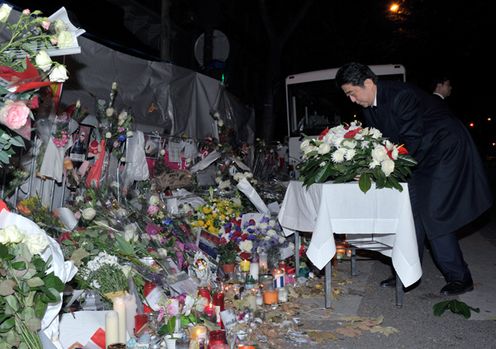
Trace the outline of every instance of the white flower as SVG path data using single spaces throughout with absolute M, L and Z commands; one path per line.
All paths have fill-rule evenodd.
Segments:
M 89 208 L 85 208 L 82 212 L 82 215 L 83 219 L 90 221 L 94 218 L 96 214 L 96 210 L 94 208 L 90 207 L 87 207 Z
M 0 8 L 0 23 L 6 23 L 10 15 L 12 8 L 12 7 L 4 3 L 3 3 Z
M 66 30 L 67 26 L 66 26 L 65 22 L 59 19 L 58 19 L 53 22 L 53 26 L 56 33 L 58 33 L 62 31 Z
M 126 278 L 130 278 L 128 277 L 130 276 L 132 271 L 132 267 L 129 265 L 124 265 L 120 266 L 120 268 Z
M 347 150 L 344 148 L 339 148 L 332 154 L 332 158 L 333 162 L 338 163 L 342 163 L 344 160 L 345 155 Z
M 45 234 L 32 234 L 30 235 L 26 235 L 24 238 L 23 242 L 28 248 L 32 255 L 33 254 L 40 254 L 47 248 L 48 244 L 48 240 Z
M 163 258 L 167 257 L 168 255 L 168 253 L 166 249 L 162 248 L 158 248 L 157 251 L 158 255 Z
M 387 151 L 385 147 L 382 145 L 379 144 L 375 146 L 371 153 L 373 160 L 374 160 L 380 163 L 385 160 L 388 159 Z
M 110 139 L 112 136 L 111 132 L 106 132 L 105 137 L 108 139 Z
M 239 197 L 235 197 L 231 199 L 232 203 L 236 206 L 241 206 L 241 199 Z
M 398 150 L 397 146 L 396 146 L 388 140 L 386 140 L 385 145 L 385 146 L 393 160 L 396 160 L 398 157 Z
M 221 119 L 220 118 L 217 122 L 217 125 L 220 127 L 222 127 L 224 124 L 223 120 Z
M 165 149 L 161 149 L 159 153 L 161 156 L 164 156 L 166 152 Z
M 49 80 L 52 82 L 65 82 L 68 78 L 68 74 L 67 70 L 65 66 L 60 64 L 57 64 L 53 69 L 49 75 Z
M 347 159 L 348 161 L 353 159 L 353 158 L 356 154 L 356 150 L 354 149 L 347 149 L 346 152 L 345 157 L 346 161 Z
M 160 199 L 157 195 L 154 195 L 150 196 L 150 197 L 148 201 L 149 205 L 151 205 L 158 206 L 160 203 Z
M 194 306 L 195 300 L 194 298 L 188 295 L 186 295 L 186 297 L 184 301 L 183 312 L 183 313 L 185 316 L 189 316 L 192 308 Z
M 72 47 L 74 42 L 74 38 L 72 33 L 64 30 L 60 32 L 57 36 L 57 45 L 60 49 Z
M 269 229 L 266 234 L 267 234 L 267 236 L 271 237 L 277 235 L 277 232 L 273 229 Z
M 122 111 L 118 116 L 118 126 L 122 126 L 125 122 L 128 116 L 127 112 L 126 111 Z
M 323 155 L 324 155 L 330 152 L 331 148 L 330 144 L 324 143 L 323 143 L 319 145 L 318 150 L 318 154 Z
M 380 162 L 375 161 L 377 160 L 373 160 L 370 162 L 368 167 L 371 169 L 372 169 L 380 165 Z
M 394 161 L 388 158 L 381 163 L 381 168 L 384 173 L 386 176 L 387 178 L 394 170 L 395 165 Z
M 286 240 L 284 237 L 280 236 L 278 240 L 280 244 L 283 244 Z
M 382 133 L 377 129 L 373 128 L 371 128 L 370 127 L 369 132 L 372 137 L 372 138 L 377 139 L 381 138 L 382 137 Z
M 310 145 L 310 141 L 309 139 L 305 139 L 300 145 L 300 150 L 302 150 L 302 151 Z
M 231 183 L 229 179 L 226 179 L 228 180 L 222 181 L 220 182 L 218 186 L 220 190 L 221 189 L 226 189 L 230 187 L 231 185 Z
M 13 243 L 17 243 L 21 242 L 24 238 L 24 233 L 19 230 L 16 226 L 12 225 L 0 230 L 0 243 L 3 244 Z
M 133 137 L 134 134 L 133 131 L 130 130 L 126 132 L 126 136 L 129 138 Z
M 53 62 L 50 57 L 45 50 L 40 50 L 35 57 L 35 62 L 38 67 L 45 72 L 47 72 L 51 67 L 53 63 Z
M 107 117 L 111 117 L 114 113 L 114 109 L 110 107 L 111 108 L 107 108 L 105 112 Z
M 353 149 L 357 146 L 357 142 L 354 140 L 348 139 L 344 139 L 341 144 L 341 146 L 345 147 L 349 149 Z
M 252 241 L 248 240 L 243 240 L 245 241 L 241 241 L 239 245 L 240 250 L 244 252 L 251 252 L 253 245 Z

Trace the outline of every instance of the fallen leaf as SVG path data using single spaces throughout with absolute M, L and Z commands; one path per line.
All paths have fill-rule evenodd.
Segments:
M 391 334 L 398 333 L 399 331 L 399 330 L 393 327 L 388 326 L 386 327 L 380 326 L 376 326 L 371 328 L 370 327 L 370 332 L 373 333 L 380 333 L 386 336 L 388 336 Z
M 319 343 L 326 342 L 334 340 L 338 340 L 335 334 L 331 332 L 327 331 L 306 331 L 306 332 L 311 339 L 311 340 L 316 342 Z
M 349 337 L 354 337 L 358 336 L 362 334 L 362 331 L 354 327 L 341 327 L 336 329 L 336 333 Z

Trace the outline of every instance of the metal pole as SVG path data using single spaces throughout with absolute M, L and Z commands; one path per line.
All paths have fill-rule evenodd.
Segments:
M 326 264 L 325 269 L 325 308 L 330 308 L 331 306 L 332 290 L 331 286 L 332 278 L 332 260 Z
M 300 258 L 299 253 L 301 242 L 300 237 L 300 233 L 297 231 L 296 230 L 294 234 L 295 238 L 295 269 L 297 279 L 299 275 L 300 263 Z

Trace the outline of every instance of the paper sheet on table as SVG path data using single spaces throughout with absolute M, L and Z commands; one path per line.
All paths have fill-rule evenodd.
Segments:
M 60 322 L 60 334 L 59 338 L 63 348 L 69 348 L 73 343 L 78 342 L 84 344 L 88 342 L 93 334 L 100 328 L 105 329 L 105 316 L 108 311 L 77 311 L 79 312 L 67 313 L 62 314 Z

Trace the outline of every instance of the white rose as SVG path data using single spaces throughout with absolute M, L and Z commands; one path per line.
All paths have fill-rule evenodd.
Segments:
M 128 115 L 126 111 L 123 111 L 119 114 L 118 119 L 118 126 L 122 126 L 126 120 Z
M 128 242 L 132 242 L 137 241 L 136 231 L 136 227 L 134 227 L 134 224 L 129 224 L 124 227 L 124 232 L 123 236 L 126 241 Z
M 16 227 L 16 226 L 12 225 L 8 226 L 4 229 L 7 239 L 6 243 L 19 243 L 24 240 L 25 234 L 21 231 Z
M 156 195 L 152 195 L 152 197 L 151 195 L 148 202 L 150 206 L 151 205 L 158 206 L 160 203 L 160 198 Z
M 164 150 L 166 149 L 161 149 L 159 153 L 161 156 L 164 156 L 166 151 Z
M 347 150 L 344 148 L 339 148 L 332 154 L 332 158 L 333 162 L 338 163 L 340 163 L 344 161 L 344 158 Z
M 12 7 L 4 3 L 0 8 L 0 23 L 6 23 L 10 15 L 12 8 Z
M 354 149 L 356 147 L 357 143 L 356 141 L 347 139 L 344 139 L 341 144 L 342 146 L 347 148 L 350 149 Z
M 45 72 L 47 72 L 51 67 L 53 63 L 53 62 L 50 57 L 45 50 L 40 50 L 35 57 L 35 62 L 38 67 Z
M 373 128 L 371 128 L 370 127 L 369 132 L 372 136 L 373 137 L 371 138 L 378 139 L 382 137 L 382 133 L 377 129 Z
M 246 252 L 251 252 L 253 245 L 252 241 L 248 240 L 243 240 L 245 241 L 241 241 L 239 245 L 240 250 Z
M 381 168 L 387 178 L 394 170 L 395 165 L 393 160 L 389 159 L 385 159 L 381 164 Z
M 61 49 L 66 48 L 72 47 L 74 42 L 74 38 L 71 32 L 67 31 L 61 31 L 57 36 L 57 47 Z
M 82 212 L 82 215 L 83 219 L 90 221 L 91 220 L 96 216 L 96 211 L 94 208 L 90 207 L 87 207 L 89 208 L 85 208 Z
M 220 127 L 222 127 L 224 124 L 223 120 L 221 119 L 220 118 L 217 122 L 217 125 Z
M 65 22 L 59 19 L 58 19 L 53 22 L 53 25 L 55 32 L 59 33 L 60 32 L 66 30 L 67 26 L 66 26 Z
M 0 229 L 0 244 L 5 244 L 9 243 L 9 238 L 7 232 L 6 233 L 5 229 Z
M 157 250 L 157 254 L 158 253 L 160 257 L 165 258 L 168 256 L 168 251 L 166 249 L 162 248 L 158 248 Z
M 330 144 L 324 143 L 322 143 L 318 148 L 318 154 L 324 155 L 330 152 L 331 148 Z
M 25 236 L 23 243 L 25 243 L 31 254 L 39 254 L 41 253 L 47 248 L 48 244 L 48 240 L 46 236 L 41 234 L 31 234 L 33 235 L 29 235 Z
M 374 149 L 373 149 L 371 153 L 373 160 L 378 161 L 376 162 L 381 162 L 387 159 L 388 159 L 388 157 L 387 152 L 385 147 L 381 145 L 376 145 Z
M 49 80 L 52 82 L 65 82 L 68 78 L 68 73 L 65 67 L 65 66 L 58 64 L 53 69 L 49 75 Z
M 281 235 L 278 240 L 279 243 L 282 244 L 287 240 L 283 237 Z
M 107 108 L 105 112 L 106 112 L 106 116 L 109 117 L 111 117 L 114 113 L 114 109 L 110 107 L 111 108 Z
M 106 132 L 105 137 L 108 139 L 110 139 L 112 136 L 111 132 Z
M 277 235 L 276 231 L 273 229 L 269 229 L 271 230 L 268 230 L 266 234 L 267 234 L 268 237 L 271 237 Z

